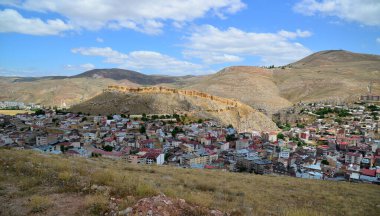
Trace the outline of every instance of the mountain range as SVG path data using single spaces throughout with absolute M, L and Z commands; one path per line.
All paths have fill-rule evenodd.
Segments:
M 118 85 L 134 87 L 143 86 L 163 86 L 180 89 L 194 90 L 225 98 L 235 99 L 265 113 L 269 116 L 279 110 L 289 107 L 298 102 L 323 101 L 327 100 L 340 101 L 346 100 L 350 101 L 357 100 L 360 94 L 367 94 L 367 87 L 370 82 L 374 83 L 372 92 L 380 95 L 380 55 L 360 54 L 342 50 L 329 50 L 315 53 L 296 62 L 280 67 L 270 68 L 247 66 L 234 66 L 225 68 L 214 74 L 199 76 L 172 76 L 146 75 L 135 71 L 120 69 L 95 69 L 74 76 L 64 77 L 40 77 L 36 78 L 20 77 L 0 77 L 0 87 L 4 90 L 0 92 L 0 100 L 18 101 L 39 103 L 49 106 L 59 106 L 63 105 L 72 106 L 83 102 L 100 95 L 108 85 Z

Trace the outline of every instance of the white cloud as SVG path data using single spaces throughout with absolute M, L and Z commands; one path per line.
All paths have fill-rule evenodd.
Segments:
M 374 26 L 380 26 L 380 0 L 324 0 L 320 1 L 314 0 L 302 0 L 294 6 L 294 10 L 302 14 L 311 16 L 317 14 L 329 16 L 335 16 L 347 21 L 353 21 L 358 22 L 365 25 Z
M 117 64 L 121 64 L 125 62 L 125 61 L 128 57 L 128 55 L 121 53 L 112 49 L 113 48 L 107 47 L 102 48 L 96 47 L 91 47 L 89 48 L 75 48 L 71 50 L 73 53 L 77 53 L 88 56 L 97 56 L 104 57 L 106 58 L 105 62 L 110 63 Z
M 195 64 L 190 62 L 179 60 L 175 58 L 162 54 L 158 52 L 148 51 L 134 51 L 127 54 L 122 53 L 114 50 L 109 47 L 100 48 L 98 47 L 91 47 L 89 48 L 78 48 L 72 49 L 72 53 L 77 53 L 88 56 L 99 56 L 105 58 L 105 62 L 117 64 L 121 68 L 140 70 L 144 70 L 158 74 L 163 74 L 174 73 L 174 75 L 199 74 L 204 73 L 202 65 Z
M 380 44 L 380 38 L 379 36 L 376 40 L 377 43 Z
M 59 19 L 43 21 L 38 18 L 25 18 L 21 15 L 15 10 L 11 9 L 6 9 L 4 10 L 0 10 L 0 32 L 13 32 L 25 34 L 38 35 L 57 35 L 62 32 L 72 29 L 70 25 Z
M 90 63 L 85 63 L 87 64 L 75 65 L 71 65 L 69 64 L 64 66 L 65 69 L 67 70 L 82 71 L 86 71 L 91 70 L 95 68 L 95 65 L 94 65 Z
M 301 38 L 305 37 L 309 37 L 313 34 L 312 33 L 308 31 L 304 31 L 297 29 L 296 32 L 291 32 L 283 30 L 279 31 L 278 34 L 286 38 L 293 39 L 298 38 L 296 37 L 301 37 Z
M 157 34 L 161 32 L 166 21 L 172 22 L 185 23 L 204 16 L 209 13 L 220 16 L 235 13 L 244 8 L 245 4 L 240 0 L 214 0 L 210 1 L 198 0 L 157 0 L 153 1 L 149 0 L 95 0 L 77 1 L 57 0 L 53 1 L 49 0 L 26 0 L 22 1 L 16 0 L 9 0 L 5 1 L 1 1 L 0 4 L 10 6 L 21 8 L 25 10 L 40 12 L 53 12 L 69 19 L 74 27 L 95 30 L 106 27 L 116 29 L 127 28 L 142 32 L 149 34 Z
M 243 58 L 239 57 L 239 56 L 227 54 L 216 52 L 212 52 L 193 50 L 185 50 L 184 49 L 183 54 L 186 58 L 190 58 L 195 57 L 203 60 L 204 63 L 209 64 L 215 64 L 233 62 L 238 62 L 243 61 Z
M 104 39 L 99 37 L 97 37 L 96 40 L 97 42 L 102 43 L 104 42 Z
M 289 38 L 294 39 L 298 37 L 306 37 L 311 35 L 311 32 L 298 30 L 295 32 L 281 31 L 277 33 L 264 33 L 246 32 L 236 28 L 231 27 L 224 31 L 210 25 L 205 25 L 196 29 L 187 39 L 187 43 L 184 45 L 187 49 L 182 53 L 187 57 L 193 57 L 202 59 L 206 63 L 217 63 L 237 61 L 241 61 L 243 56 L 252 56 L 261 58 L 262 64 L 269 65 L 281 65 L 289 63 L 311 54 L 311 50 L 310 50 L 299 43 L 289 41 Z

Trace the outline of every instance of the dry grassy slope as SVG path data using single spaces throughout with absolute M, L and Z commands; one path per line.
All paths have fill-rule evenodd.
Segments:
M 373 89 L 373 94 L 380 94 L 380 56 L 353 53 L 345 51 L 322 51 L 305 58 L 293 64 L 290 64 L 290 68 L 284 70 L 278 69 L 274 71 L 273 78 L 280 91 L 280 95 L 285 98 L 294 103 L 300 101 L 316 101 L 333 99 L 334 100 L 357 100 L 360 94 L 366 94 L 369 82 L 374 82 Z
M 204 77 L 202 79 L 194 80 L 184 87 L 187 89 L 193 89 L 209 93 L 215 95 L 228 98 L 235 98 L 255 108 L 265 109 L 270 113 L 279 109 L 290 106 L 290 102 L 280 96 L 280 93 L 273 79 L 272 71 L 267 69 L 247 66 L 237 66 L 235 67 L 228 67 L 215 74 Z
M 247 130 L 251 129 L 260 130 L 273 130 L 277 129 L 276 125 L 265 115 L 255 110 L 251 107 L 246 105 L 228 110 L 224 110 L 228 107 L 225 104 L 198 97 L 193 97 L 185 95 L 164 93 L 124 93 L 106 92 L 87 101 L 72 107 L 71 110 L 75 112 L 81 112 L 95 114 L 108 114 L 119 113 L 140 114 L 144 113 L 149 114 L 168 114 L 186 112 L 190 115 L 200 118 L 211 118 L 216 120 L 225 125 L 231 124 L 236 128 L 240 130 Z M 215 110 L 220 110 L 221 108 L 225 111 L 215 112 Z
M 44 105 L 52 106 L 56 105 L 60 106 L 62 101 L 63 101 L 69 106 L 91 98 L 101 93 L 106 86 L 119 83 L 131 85 L 137 85 L 127 81 L 121 81 L 117 82 L 113 80 L 109 79 L 79 78 L 53 79 L 42 79 L 31 81 L 15 81 L 19 78 L 0 78 L 0 86 L 2 90 L 0 92 L 0 100 L 21 101 L 25 102 L 40 103 Z
M 379 198 L 380 192 L 378 185 L 299 179 L 290 177 L 264 176 L 259 175 L 206 170 L 195 170 L 170 167 L 148 166 L 136 166 L 128 164 L 123 160 L 117 161 L 102 159 L 89 159 L 41 154 L 30 151 L 10 150 L 0 149 L 0 215 L 30 215 L 33 210 L 38 210 L 37 215 L 102 215 L 109 210 L 110 197 L 119 199 L 119 211 L 135 204 L 137 200 L 143 197 L 149 197 L 162 193 L 170 197 L 184 199 L 189 203 L 240 215 L 298 215 L 340 215 L 344 216 L 359 215 L 378 215 L 380 204 Z M 104 186 L 109 189 L 97 194 L 91 185 Z
M 220 96 L 230 98 L 235 98 L 244 102 L 256 108 L 262 108 L 271 113 L 300 101 L 344 100 L 357 100 L 360 95 L 366 93 L 369 82 L 374 82 L 373 89 L 373 94 L 380 94 L 380 56 L 374 55 L 361 54 L 338 50 L 332 50 L 328 51 L 324 51 L 313 54 L 299 61 L 289 65 L 284 69 L 266 69 L 246 66 L 224 68 L 221 72 L 200 78 L 188 79 L 189 83 L 181 86 L 184 88 L 194 89 Z

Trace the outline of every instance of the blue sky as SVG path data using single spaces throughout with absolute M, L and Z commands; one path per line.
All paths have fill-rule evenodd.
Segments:
M 342 49 L 361 53 L 380 54 L 380 0 L 374 0 L 245 0 L 215 0 L 211 1 L 195 0 L 89 0 L 85 1 L 45 0 L 0 0 L 0 76 L 28 76 L 73 75 L 95 68 L 122 68 L 134 70 L 148 74 L 185 75 L 190 74 L 195 75 L 213 73 L 225 67 L 233 65 L 250 65 L 255 66 L 288 64 L 317 51 L 331 49 Z

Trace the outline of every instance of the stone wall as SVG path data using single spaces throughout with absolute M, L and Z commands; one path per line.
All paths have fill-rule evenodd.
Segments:
M 103 91 L 107 92 L 111 92 L 132 93 L 162 93 L 177 94 L 189 96 L 194 97 L 204 98 L 209 100 L 218 102 L 224 104 L 228 106 L 228 110 L 232 108 L 240 107 L 245 106 L 240 102 L 238 101 L 233 99 L 229 99 L 211 95 L 206 93 L 193 90 L 186 90 L 171 88 L 164 87 L 160 86 L 156 87 L 157 86 L 149 87 L 131 87 L 125 86 L 111 85 L 106 89 Z

